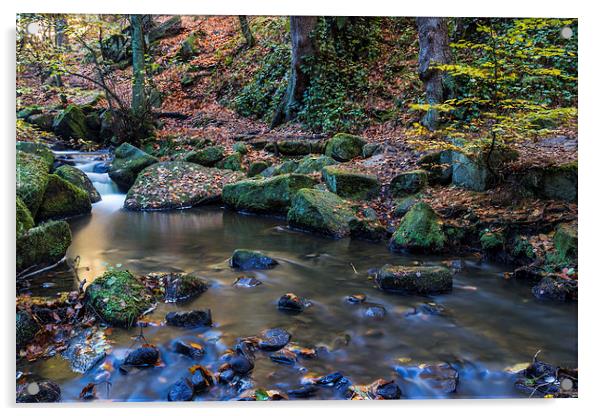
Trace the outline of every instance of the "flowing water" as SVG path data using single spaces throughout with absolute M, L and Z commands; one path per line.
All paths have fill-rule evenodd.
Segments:
M 286 390 L 298 386 L 305 375 L 340 371 L 355 384 L 368 384 L 379 378 L 397 380 L 406 398 L 449 398 L 524 397 L 513 388 L 514 377 L 504 368 L 528 361 L 541 349 L 539 358 L 557 365 L 577 367 L 577 304 L 542 303 L 532 298 L 529 285 L 502 278 L 508 267 L 465 259 L 465 267 L 454 276 L 454 287 L 451 293 L 428 298 L 389 294 L 378 290 L 368 276 L 369 269 L 387 264 L 410 264 L 415 261 L 436 265 L 447 258 L 394 254 L 388 251 L 386 245 L 346 239 L 336 241 L 288 229 L 283 219 L 238 214 L 218 206 L 167 212 L 130 212 L 122 208 L 124 198 L 105 173 L 93 173 L 96 155 L 74 155 L 75 165 L 87 172 L 102 196 L 102 201 L 93 205 L 92 215 L 69 220 L 74 235 L 68 257 L 79 257 L 79 276 L 90 281 L 110 266 L 124 268 L 138 274 L 173 271 L 195 273 L 211 282 L 210 290 L 187 304 L 160 304 L 150 317 L 159 322 L 168 311 L 211 308 L 215 327 L 207 329 L 184 329 L 154 325 L 143 330 L 145 338 L 160 348 L 163 366 L 122 374 L 115 370 L 108 374 L 97 368 L 84 375 L 73 372 L 60 355 L 45 361 L 18 364 L 19 370 L 30 371 L 60 382 L 64 400 L 76 400 L 84 385 L 101 377 L 110 377 L 111 387 L 109 394 L 99 387 L 99 397 L 115 400 L 143 401 L 166 400 L 169 386 L 187 373 L 193 361 L 170 350 L 175 339 L 203 343 L 208 351 L 201 363 L 215 372 L 220 364 L 219 355 L 239 337 L 255 335 L 266 328 L 281 327 L 292 333 L 292 340 L 302 346 L 325 347 L 317 359 L 302 359 L 293 367 L 271 362 L 267 354 L 258 351 L 252 378 L 254 388 Z M 449 362 L 460 374 L 456 393 L 443 395 L 418 376 L 416 365 Z M 228 259 L 235 248 L 259 249 L 267 252 L 279 261 L 279 265 L 268 271 L 237 272 L 228 266 Z M 77 286 L 70 274 L 55 274 L 36 277 L 30 289 L 33 294 L 50 294 Z M 110 337 L 113 349 L 108 358 L 116 368 L 125 355 L 139 329 L 114 329 Z M 295 316 L 276 309 L 277 298 L 289 291 L 308 299 L 313 305 Z M 349 304 L 344 298 L 355 293 L 364 293 L 368 304 L 381 304 L 388 311 L 381 322 L 363 316 L 364 305 Z M 264 283 L 254 288 L 234 288 L 232 284 L 240 275 L 254 276 Z M 446 308 L 443 314 L 409 313 L 426 302 L 434 302 Z M 232 393 L 218 388 L 196 400 L 219 400 L 232 398 Z M 321 389 L 315 398 L 342 398 L 330 389 Z

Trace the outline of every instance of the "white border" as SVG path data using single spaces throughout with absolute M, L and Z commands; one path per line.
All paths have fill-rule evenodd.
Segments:
M 368 0 L 183 0 L 167 2 L 163 0 L 104 0 L 93 2 L 66 0 L 5 0 L 2 4 L 2 55 L 1 76 L 3 96 L 0 100 L 3 138 L 0 153 L 2 160 L 2 214 L 0 229 L 5 230 L 1 264 L 5 267 L 0 279 L 4 285 L 2 311 L 3 333 L 0 354 L 4 362 L 0 376 L 2 403 L 9 414 L 48 416 L 73 414 L 100 415 L 106 416 L 108 412 L 122 412 L 127 408 L 146 416 L 163 414 L 167 412 L 216 414 L 236 412 L 265 415 L 301 415 L 343 412 L 347 415 L 364 415 L 368 412 L 377 412 L 381 415 L 408 413 L 458 415 L 506 415 L 513 413 L 546 414 L 587 414 L 597 407 L 595 400 L 602 397 L 602 341 L 600 331 L 602 275 L 599 262 L 602 236 L 600 208 L 602 201 L 602 126 L 600 122 L 602 109 L 601 14 L 593 1 L 542 1 L 506 0 L 494 2 L 457 0 L 402 1 Z M 579 115 L 580 149 L 579 153 L 580 175 L 580 275 L 579 328 L 580 398 L 572 400 L 469 400 L 370 402 L 329 402 L 217 403 L 213 402 L 188 404 L 163 403 L 110 405 L 108 409 L 100 403 L 43 407 L 15 407 L 14 402 L 14 232 L 14 129 L 15 47 L 14 38 L 15 16 L 17 12 L 197 14 L 246 14 L 259 15 L 282 14 L 347 15 L 444 16 L 579 17 Z

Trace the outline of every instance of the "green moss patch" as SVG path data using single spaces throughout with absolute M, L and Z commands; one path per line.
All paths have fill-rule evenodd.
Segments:
M 48 180 L 48 167 L 46 162 L 41 158 L 33 154 L 17 151 L 16 164 L 16 194 L 21 198 L 32 214 L 35 217 L 44 196 Z
M 38 221 L 43 221 L 49 219 L 54 219 L 65 218 L 90 213 L 91 209 L 91 201 L 86 191 L 66 181 L 54 173 L 48 176 L 48 184 L 46 188 L 43 200 L 36 216 Z
M 115 150 L 115 156 L 109 171 L 110 178 L 118 184 L 123 189 L 129 189 L 134 183 L 139 173 L 147 167 L 153 164 L 158 163 L 158 159 L 128 143 L 124 143 Z
M 28 153 L 33 154 L 41 158 L 46 163 L 48 171 L 50 171 L 54 163 L 55 159 L 53 152 L 46 145 L 39 143 L 19 141 L 16 144 L 16 149 Z
M 395 251 L 404 250 L 423 252 L 435 252 L 443 250 L 447 238 L 442 230 L 441 222 L 434 210 L 427 204 L 423 202 L 417 202 L 403 218 L 397 231 L 394 233 L 390 242 L 390 248 Z
M 71 243 L 71 232 L 68 224 L 64 221 L 50 221 L 31 228 L 17 238 L 16 245 L 16 261 L 17 271 L 22 271 L 33 267 L 38 268 L 42 268 L 56 263 L 64 257 L 68 248 Z
M 341 162 L 345 162 L 361 155 L 363 146 L 367 143 L 363 138 L 349 134 L 343 133 L 338 133 L 329 140 L 326 145 L 325 152 L 326 156 L 332 157 L 334 159 Z
M 34 226 L 34 221 L 31 214 L 29 210 L 20 197 L 16 196 L 16 236 L 18 237 Z
M 92 204 L 101 200 L 101 196 L 96 189 L 87 175 L 81 170 L 69 165 L 63 165 L 56 169 L 54 173 L 66 181 L 85 191 L 88 195 Z

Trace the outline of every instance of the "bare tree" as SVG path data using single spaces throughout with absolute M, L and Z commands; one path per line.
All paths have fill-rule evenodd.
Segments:
M 446 91 L 444 80 L 445 74 L 440 70 L 433 67 L 433 64 L 446 64 L 451 62 L 451 53 L 449 45 L 448 27 L 446 18 L 432 17 L 417 17 L 416 21 L 418 29 L 419 48 L 418 71 L 420 79 L 423 81 L 425 87 L 427 103 L 431 105 L 439 104 L 448 98 L 448 91 Z M 422 124 L 430 130 L 434 130 L 438 127 L 439 115 L 436 109 L 430 108 L 422 119 Z

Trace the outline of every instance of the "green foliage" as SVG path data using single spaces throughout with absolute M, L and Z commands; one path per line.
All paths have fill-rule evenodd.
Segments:
M 449 118 L 451 131 L 460 131 L 486 125 L 502 139 L 515 139 L 538 135 L 576 120 L 577 88 L 577 20 L 529 18 L 525 19 L 491 19 L 485 24 L 479 24 L 476 32 L 468 39 L 461 39 L 449 45 L 455 50 L 455 64 L 436 65 L 452 77 L 455 97 L 438 105 L 416 104 L 410 107 L 416 110 L 425 111 L 433 107 Z M 562 27 L 570 27 L 574 33 L 571 38 L 565 39 L 560 35 Z

